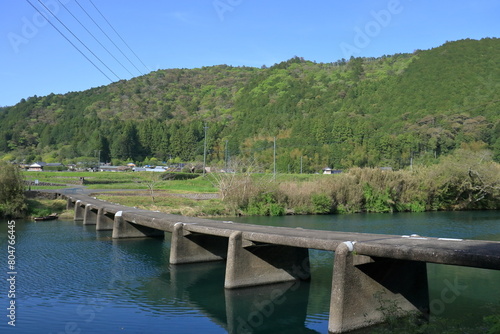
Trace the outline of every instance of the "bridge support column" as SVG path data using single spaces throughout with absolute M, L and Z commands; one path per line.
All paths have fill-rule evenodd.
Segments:
M 223 260 L 227 257 L 228 243 L 228 239 L 225 237 L 216 236 L 204 234 L 193 233 L 184 230 L 184 223 L 175 223 L 173 233 L 172 231 L 170 258 L 170 264 L 180 264 L 215 261 Z
M 84 219 L 84 208 L 82 208 L 82 202 L 79 200 L 78 199 L 75 203 L 74 208 L 74 220 L 77 221 L 83 221 Z
M 383 258 L 374 258 L 366 256 L 353 254 L 353 244 L 348 241 L 339 245 L 335 253 L 329 323 L 329 333 L 343 333 L 383 322 L 390 316 L 404 316 L 411 312 L 417 312 L 429 315 L 429 304 L 426 263 L 422 262 L 408 261 Z
M 298 280 L 306 280 L 310 278 L 309 256 L 308 249 L 286 246 L 266 244 L 255 244 L 245 239 L 244 241 L 242 232 L 234 232 L 229 239 L 228 255 L 226 268 L 225 281 L 225 288 L 229 289 L 242 287 L 253 286 Z
M 105 208 L 99 208 L 97 213 L 96 228 L 97 231 L 109 230 L 113 230 L 114 223 L 114 219 L 110 217 L 106 214 Z
M 126 238 L 156 237 L 163 237 L 165 232 L 152 228 L 131 223 L 127 221 L 123 218 L 123 211 L 120 211 L 115 214 L 114 221 L 112 237 L 113 239 Z
M 67 202 L 66 209 L 69 210 L 73 207 L 74 207 L 74 205 L 70 197 L 67 197 Z
M 97 218 L 97 214 L 92 210 L 91 204 L 86 204 L 84 211 L 84 214 L 83 225 L 96 225 Z

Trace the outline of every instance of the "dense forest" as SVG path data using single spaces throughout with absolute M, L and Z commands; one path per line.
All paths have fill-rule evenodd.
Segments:
M 327 166 L 334 168 L 390 166 L 397 170 L 416 164 L 427 164 L 464 146 L 492 150 L 495 161 L 500 161 L 500 39 L 486 38 L 481 40 L 465 40 L 450 42 L 430 50 L 417 50 L 410 54 L 399 54 L 374 58 L 352 58 L 329 63 L 317 63 L 296 57 L 270 67 L 234 67 L 223 65 L 193 69 L 177 69 L 159 70 L 137 78 L 79 92 L 29 97 L 12 106 L 0 108 L 0 156 L 2 160 L 28 163 L 35 161 L 75 163 L 85 161 L 96 161 L 98 154 L 102 162 L 119 163 L 125 161 L 145 162 L 168 161 L 183 162 L 203 160 L 205 137 L 207 145 L 207 161 L 211 164 L 222 163 L 237 157 L 250 159 L 268 170 L 272 168 L 275 142 L 278 172 L 317 172 Z

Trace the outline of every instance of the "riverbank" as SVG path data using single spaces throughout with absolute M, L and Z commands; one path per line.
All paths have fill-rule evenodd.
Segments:
M 172 214 L 176 214 L 185 216 L 202 217 L 227 216 L 235 214 L 229 210 L 216 193 L 174 193 L 166 191 L 155 191 L 153 195 L 147 191 L 114 191 L 116 192 L 95 193 L 91 196 L 110 202 L 132 207 Z
M 252 173 L 248 170 L 235 173 L 214 173 L 187 179 L 176 179 L 174 173 L 133 172 L 125 173 L 26 173 L 25 178 L 51 183 L 66 182 L 70 188 L 63 191 L 67 193 L 83 192 L 111 202 L 152 210 L 188 216 L 234 216 L 238 215 L 253 216 L 307 215 L 341 213 L 377 213 L 482 210 L 500 210 L 500 165 L 486 158 L 482 152 L 459 150 L 455 155 L 444 159 L 439 164 L 407 170 L 396 171 L 377 168 L 353 168 L 334 175 L 304 174 L 280 174 L 276 175 Z M 85 179 L 87 186 L 79 185 L 80 179 Z
M 72 219 L 74 216 L 74 210 L 66 210 L 66 200 L 56 199 L 51 199 L 40 197 L 35 197 L 27 200 L 27 204 L 28 210 L 25 219 L 32 219 L 35 217 L 40 217 L 47 216 L 53 213 L 57 213 L 60 219 Z

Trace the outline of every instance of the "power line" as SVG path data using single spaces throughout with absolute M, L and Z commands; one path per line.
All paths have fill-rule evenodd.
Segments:
M 89 49 L 90 48 L 78 38 L 56 15 L 40 0 L 37 0 L 54 18 L 70 32 L 73 36 L 75 38 L 95 57 L 96 58 L 112 73 L 120 80 L 121 80 L 119 76 L 104 63 L 93 51 Z
M 146 69 L 149 73 L 150 70 L 149 69 L 139 57 L 131 48 L 121 36 L 115 29 L 102 13 L 95 5 L 92 0 L 89 0 L 89 1 L 104 19 L 113 30 L 116 34 L 122 41 L 127 47 L 141 63 Z
M 133 75 L 128 68 L 124 66 L 122 62 L 115 57 L 109 50 L 109 49 L 104 46 L 97 38 L 76 16 L 59 0 L 57 0 L 62 7 L 83 27 L 94 39 L 103 49 L 107 51 L 110 56 L 117 62 L 132 76 L 134 76 Z
M 143 74 L 137 67 L 121 49 L 109 36 L 87 11 L 79 2 L 80 1 L 76 0 L 75 1 L 78 5 L 85 13 L 94 23 L 101 31 L 110 41 L 120 52 L 141 75 Z
M 52 27 L 58 31 L 61 36 L 65 38 L 79 53 L 83 56 L 99 71 L 108 79 L 112 82 L 114 81 L 105 73 L 89 58 L 67 37 L 44 15 L 41 11 L 28 0 L 26 0 L 39 14 L 47 20 Z

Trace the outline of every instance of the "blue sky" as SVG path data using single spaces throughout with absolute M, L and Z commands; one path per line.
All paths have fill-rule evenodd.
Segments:
M 448 41 L 470 38 L 500 37 L 500 2 L 496 0 L 370 0 L 349 1 L 319 0 L 315 1 L 253 0 L 91 0 L 141 60 L 136 58 L 111 29 L 88 0 L 28 0 L 45 13 L 42 2 L 116 74 L 111 72 L 51 16 L 51 21 L 63 32 L 107 75 L 109 79 L 98 70 L 76 50 L 25 0 L 3 0 L 0 9 L 0 106 L 13 105 L 23 98 L 85 90 L 121 79 L 127 79 L 159 69 L 176 68 L 191 68 L 224 64 L 236 66 L 269 66 L 296 56 L 319 62 L 330 62 L 353 56 L 374 57 L 436 47 Z M 79 2 L 122 51 L 126 57 L 108 40 L 81 9 Z M 62 5 L 67 7 L 109 51 L 112 56 L 96 42 Z

